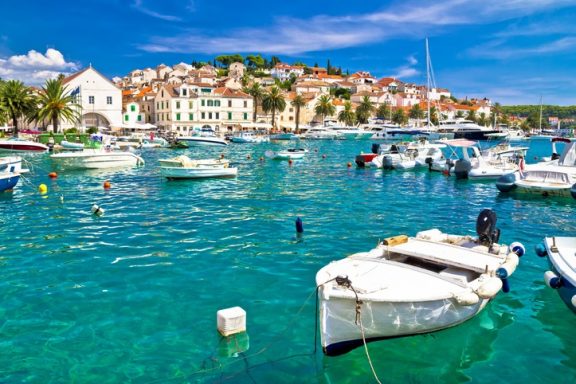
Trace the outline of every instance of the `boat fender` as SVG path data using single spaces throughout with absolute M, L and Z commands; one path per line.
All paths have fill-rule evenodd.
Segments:
M 98 216 L 102 216 L 104 213 L 104 209 L 103 209 L 96 204 L 93 204 L 92 208 L 91 206 L 91 211 L 94 215 Z
M 576 307 L 576 295 L 574 295 L 573 297 L 572 295 L 571 302 L 572 306 Z
M 576 198 L 576 183 L 574 184 L 573 184 L 570 190 L 571 195 L 575 200 Z
M 505 270 L 506 274 L 505 278 L 513 274 L 519 262 L 519 257 L 514 252 L 510 252 L 507 256 L 505 262 L 498 268 L 497 273 L 497 275 L 499 270 Z
M 509 245 L 510 250 L 520 257 L 522 257 L 525 253 L 525 248 L 523 244 L 519 242 L 514 242 Z
M 546 271 L 544 274 L 544 279 L 547 286 L 553 289 L 557 289 L 563 286 L 563 283 L 562 278 L 557 275 L 552 271 Z
M 400 244 L 407 243 L 408 241 L 408 236 L 406 235 L 398 235 L 396 236 L 387 238 L 382 241 L 383 245 L 392 246 L 398 245 Z
M 296 229 L 297 233 L 302 233 L 304 232 L 303 227 L 303 223 L 301 218 L 299 217 L 298 216 L 295 222 Z
M 474 305 L 478 303 L 480 301 L 480 297 L 475 293 L 471 291 L 466 291 L 455 295 L 454 294 L 454 298 L 459 305 L 468 306 Z
M 494 277 L 490 277 L 483 283 L 479 287 L 476 292 L 479 297 L 483 299 L 489 299 L 493 297 L 502 289 L 503 283 L 499 278 Z
M 546 247 L 544 243 L 540 243 L 535 246 L 535 250 L 536 254 L 540 257 L 544 257 L 548 255 Z

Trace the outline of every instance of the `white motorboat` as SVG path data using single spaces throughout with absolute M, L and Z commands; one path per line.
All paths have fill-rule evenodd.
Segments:
M 499 178 L 496 184 L 499 191 L 504 192 L 516 192 L 548 196 L 576 197 L 576 142 L 567 143 L 559 159 L 546 162 L 527 165 L 515 172 L 503 176 Z
M 13 189 L 17 184 L 19 180 L 22 173 L 28 172 L 28 170 L 22 168 L 22 158 L 18 156 L 8 156 L 6 157 L 0 157 L 0 192 L 9 191 Z
M 217 159 L 209 159 L 193 160 L 188 157 L 189 156 L 181 155 L 176 157 L 167 159 L 160 159 L 159 161 L 161 166 L 166 167 L 192 167 L 199 166 L 208 167 L 210 166 L 219 168 L 222 167 L 229 167 L 229 160 L 221 158 Z
M 265 156 L 272 159 L 279 160 L 293 160 L 300 159 L 304 158 L 308 150 L 301 148 L 290 148 L 276 152 L 269 150 L 265 152 Z
M 450 147 L 451 153 L 448 159 L 444 158 L 433 161 L 429 164 L 431 170 L 441 171 L 447 174 L 454 174 L 457 178 L 462 179 L 468 178 L 473 179 L 496 179 L 506 174 L 512 173 L 519 169 L 520 163 L 520 159 L 523 159 L 528 149 L 527 147 L 518 147 L 510 146 L 509 143 L 503 143 L 482 151 L 481 152 L 477 142 L 465 139 L 443 140 L 442 142 Z
M 62 140 L 60 143 L 62 149 L 67 150 L 83 150 L 84 148 L 84 144 L 80 142 L 73 142 L 65 140 Z
M 189 145 L 201 145 L 220 146 L 224 146 L 228 145 L 227 141 L 220 137 L 216 136 L 215 131 L 208 129 L 204 128 L 196 134 L 191 136 L 181 136 L 175 139 L 178 141 L 184 142 Z
M 50 148 L 43 144 L 34 141 L 21 139 L 20 138 L 12 137 L 12 138 L 0 140 L 0 151 L 15 152 L 45 152 Z
M 310 140 L 332 140 L 339 139 L 340 137 L 339 133 L 327 127 L 319 126 L 309 128 L 306 132 L 299 135 L 300 138 Z
M 427 139 L 421 139 L 421 140 L 407 143 L 405 152 L 396 153 L 392 153 L 384 155 L 383 163 L 383 167 L 387 169 L 411 169 L 416 167 L 425 166 L 432 161 L 441 159 L 443 155 L 442 149 L 446 148 L 445 144 L 430 143 Z
M 483 140 L 489 140 L 491 134 L 500 134 L 501 131 L 488 127 L 481 126 L 473 121 L 462 119 L 454 119 L 452 120 L 448 120 L 440 121 L 438 128 L 438 132 L 445 133 L 454 133 L 454 139 Z
M 231 141 L 235 143 L 257 143 L 268 142 L 270 141 L 269 137 L 263 135 L 259 135 L 252 132 L 247 131 L 245 132 L 241 132 L 235 135 L 231 138 Z
M 370 341 L 432 332 L 457 325 L 477 315 L 500 290 L 507 291 L 509 287 L 507 279 L 514 271 L 525 248 L 519 243 L 513 243 L 509 246 L 497 244 L 500 231 L 496 228 L 496 214 L 490 210 L 483 210 L 478 218 L 476 228 L 478 237 L 449 235 L 435 229 L 419 232 L 414 238 L 403 235 L 386 239 L 371 251 L 358 253 L 326 265 L 316 274 L 316 284 L 318 288 L 321 344 L 325 353 L 329 355 L 341 354 Z
M 536 253 L 541 257 L 547 257 L 550 269 L 544 273 L 544 279 L 548 287 L 558 291 L 561 298 L 569 309 L 576 313 L 576 237 L 546 237 L 543 242 L 536 247 Z
M 239 169 L 229 167 L 229 161 L 224 159 L 190 159 L 185 156 L 179 156 L 180 164 L 175 164 L 174 159 L 161 160 L 160 174 L 169 179 L 189 179 L 204 178 L 227 177 L 236 177 Z
M 102 149 L 84 149 L 83 151 L 65 152 L 51 155 L 50 157 L 58 168 L 66 170 L 91 169 L 103 169 L 110 168 L 131 167 L 144 165 L 144 161 L 140 156 L 128 151 L 115 151 L 106 147 Z

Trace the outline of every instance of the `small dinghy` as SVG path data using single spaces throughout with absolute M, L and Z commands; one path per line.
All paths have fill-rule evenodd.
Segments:
M 308 150 L 301 148 L 291 148 L 276 152 L 269 150 L 265 152 L 266 157 L 277 160 L 291 160 L 300 159 L 304 158 Z
M 576 237 L 546 237 L 542 243 L 536 247 L 536 252 L 539 256 L 543 257 L 547 256 L 550 269 L 544 273 L 544 279 L 548 287 L 558 291 L 561 298 L 569 309 L 576 313 Z
M 477 315 L 500 290 L 507 292 L 509 288 L 507 279 L 514 271 L 525 248 L 519 243 L 513 243 L 509 246 L 497 244 L 500 232 L 496 227 L 496 214 L 487 208 L 478 217 L 476 228 L 478 237 L 450 235 L 435 229 L 419 232 L 414 238 L 402 235 L 386 239 L 369 252 L 361 252 L 331 263 L 321 269 L 316 276 L 319 300 L 319 319 L 322 348 L 327 355 L 339 355 L 370 341 L 432 332 L 457 325 Z

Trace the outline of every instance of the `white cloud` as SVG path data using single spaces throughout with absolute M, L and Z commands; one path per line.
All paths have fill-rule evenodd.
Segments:
M 501 39 L 492 41 L 481 46 L 474 47 L 468 50 L 468 54 L 473 57 L 498 59 L 504 60 L 512 58 L 517 59 L 526 57 L 564 52 L 572 52 L 576 46 L 576 37 L 565 37 L 535 46 L 518 48 L 514 46 L 506 46 L 507 41 Z
M 421 71 L 416 68 L 418 60 L 412 55 L 406 58 L 407 64 L 404 65 L 397 68 L 395 74 L 390 76 L 399 79 L 405 79 L 412 78 L 421 74 Z
M 258 52 L 266 54 L 278 54 L 293 55 L 358 46 L 400 37 L 424 38 L 438 30 L 462 25 L 485 24 L 520 18 L 548 10 L 561 8 L 573 4 L 574 0 L 447 0 L 438 4 L 423 0 L 410 0 L 391 4 L 385 9 L 369 13 L 332 16 L 328 15 L 319 15 L 304 19 L 280 17 L 272 18 L 271 26 L 254 28 L 248 27 L 210 32 L 199 30 L 184 30 L 173 36 L 154 36 L 146 43 L 140 44 L 139 48 L 148 52 L 200 53 L 209 54 L 228 52 Z M 135 0 L 134 6 L 142 12 L 151 12 L 142 6 L 142 0 Z M 194 1 L 187 3 L 189 9 L 194 7 Z
M 50 48 L 43 54 L 32 49 L 26 55 L 15 55 L 4 59 L 0 58 L 0 76 L 4 79 L 13 79 L 20 80 L 30 85 L 42 85 L 47 78 L 54 78 L 61 73 L 67 75 L 74 71 L 78 70 L 79 64 L 72 62 L 67 62 L 60 51 Z
M 134 0 L 132 7 L 138 11 L 149 16 L 167 21 L 182 21 L 181 17 L 170 15 L 162 14 L 152 10 L 144 6 L 142 0 Z M 195 3 L 190 2 L 187 9 L 191 6 L 193 7 Z

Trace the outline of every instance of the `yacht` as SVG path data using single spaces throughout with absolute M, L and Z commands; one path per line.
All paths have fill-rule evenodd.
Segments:
M 443 133 L 454 133 L 454 139 L 483 140 L 489 140 L 492 134 L 500 134 L 500 131 L 489 127 L 483 127 L 470 120 L 458 119 L 450 120 L 441 121 L 438 128 L 438 132 Z

